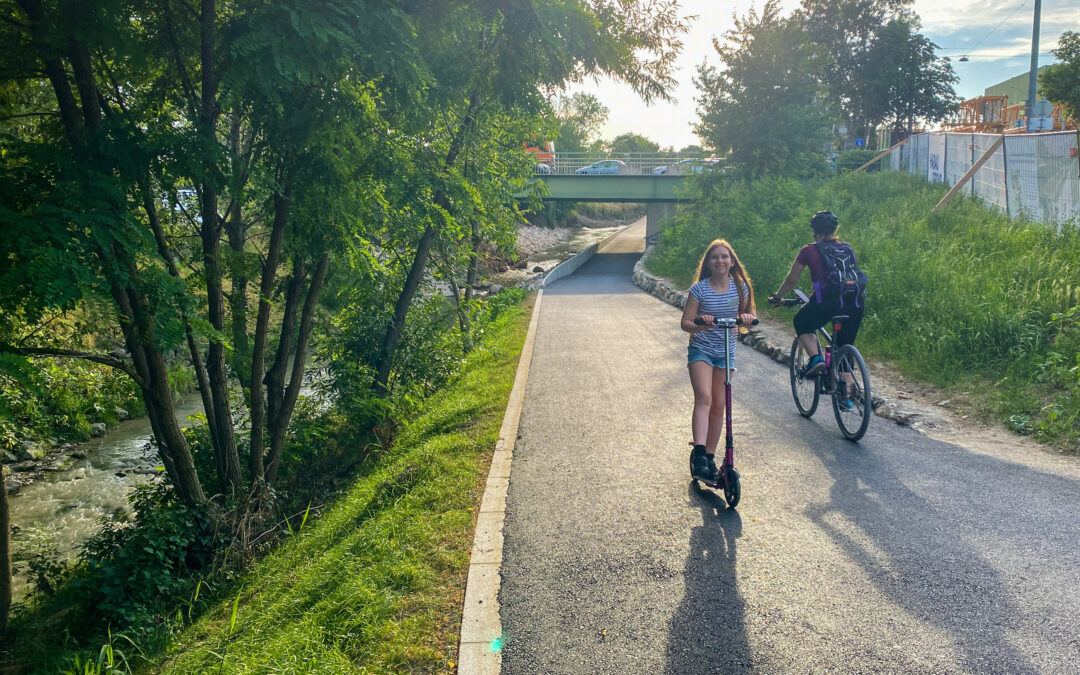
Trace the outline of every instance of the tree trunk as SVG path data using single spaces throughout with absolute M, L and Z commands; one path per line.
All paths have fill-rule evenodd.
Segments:
M 3 478 L 4 472 L 0 468 L 0 635 L 3 635 L 6 629 L 8 614 L 12 599 L 12 575 L 10 549 L 10 522 L 6 486 Z
M 244 260 L 244 253 L 246 232 L 242 219 L 242 186 L 246 180 L 241 167 L 234 165 L 233 174 L 232 202 L 225 228 L 230 249 L 229 262 L 229 270 L 231 278 L 231 287 L 229 298 L 231 318 L 233 353 L 231 361 L 233 369 L 240 381 L 246 386 L 250 380 L 251 352 L 247 330 L 247 298 L 248 280 Z M 240 137 L 240 117 L 234 114 L 230 132 L 230 142 L 234 162 L 240 163 L 241 150 Z
M 288 183 L 283 192 L 274 195 L 274 218 L 260 282 L 259 301 L 255 332 L 252 347 L 251 374 L 249 386 L 251 433 L 249 463 L 253 483 L 262 480 L 264 472 L 263 456 L 265 445 L 266 400 L 264 386 L 266 342 L 270 316 L 270 297 L 275 282 L 285 228 L 287 223 L 291 198 Z
M 212 398 L 212 411 L 206 410 L 207 415 L 213 414 L 217 421 L 217 433 L 212 435 L 214 448 L 220 466 L 225 466 L 225 475 L 221 477 L 225 492 L 239 492 L 243 485 L 232 419 L 225 358 L 225 345 L 219 340 L 211 340 L 207 357 L 207 372 Z M 209 166 L 200 189 L 201 235 L 209 321 L 216 332 L 225 333 L 223 280 L 220 250 L 222 223 L 217 211 L 217 191 L 209 184 Z M 216 125 L 218 116 L 218 106 L 216 96 L 215 43 L 216 0 L 202 0 L 200 18 L 200 63 L 202 70 L 201 86 L 200 129 L 205 153 L 210 154 L 217 141 Z M 214 160 L 204 158 L 208 163 Z
M 308 341 L 312 331 L 315 311 L 324 282 L 329 260 L 329 252 L 324 252 L 313 273 L 301 316 L 299 332 L 289 385 L 280 404 L 270 419 L 271 443 L 266 475 L 268 485 L 273 484 L 278 470 L 285 436 L 295 405 L 304 374 Z
M 479 268 L 481 237 L 479 224 L 475 219 L 471 226 L 471 245 L 470 260 L 467 272 L 465 291 L 465 298 L 466 302 L 471 301 L 474 293 L 474 288 L 479 276 Z
M 383 398 L 388 392 L 388 382 L 394 355 L 402 333 L 407 313 L 418 287 L 428 260 L 436 232 L 430 222 L 425 228 L 417 247 L 405 284 L 395 304 L 395 310 L 393 319 L 385 334 L 379 359 L 374 386 L 376 393 Z M 445 169 L 450 169 L 454 164 L 463 146 L 466 137 L 474 125 L 479 109 L 479 97 L 474 91 L 469 94 L 469 103 L 457 132 L 451 142 L 444 164 Z M 451 210 L 450 201 L 441 190 L 435 193 L 435 203 L 447 212 Z
M 449 276 L 449 282 L 454 298 L 459 322 L 459 326 L 462 336 L 462 342 L 463 354 L 467 355 L 472 351 L 473 347 L 470 332 L 470 324 L 466 309 L 463 305 L 463 299 L 460 293 L 456 282 L 452 276 Z
M 280 414 L 285 397 L 285 378 L 290 359 L 294 351 L 294 340 L 296 340 L 298 315 L 301 305 L 306 271 L 303 259 L 298 254 L 293 260 L 293 268 L 286 289 L 284 309 L 278 344 L 274 360 L 265 378 L 265 384 L 268 403 L 268 429 L 272 431 Z
M 191 505 L 202 506 L 207 501 L 196 472 L 190 450 L 176 420 L 165 361 L 161 354 L 153 347 L 153 321 L 145 298 L 132 288 L 124 288 L 114 281 L 111 285 L 112 294 L 122 317 L 120 322 L 128 351 L 131 355 L 137 372 L 144 402 L 163 463 L 180 498 Z
M 417 247 L 412 264 L 403 288 L 396 301 L 393 319 L 384 337 L 374 386 L 377 394 L 384 398 L 388 392 L 388 382 L 394 355 L 402 333 L 407 313 L 420 282 L 433 244 L 435 233 L 434 228 L 429 224 L 425 228 Z
M 144 176 L 138 185 L 142 194 L 144 211 L 156 242 L 159 254 L 166 263 L 171 276 L 178 279 L 182 278 L 178 269 L 159 219 L 151 192 L 149 177 Z M 185 335 L 190 357 L 204 411 L 213 411 L 213 403 L 206 368 L 188 317 L 181 311 L 181 317 L 185 326 Z M 223 454 L 214 452 L 219 478 L 228 475 Z M 207 423 L 212 438 L 217 437 L 218 432 L 216 415 L 207 413 Z M 220 487 L 223 492 L 229 489 L 222 478 Z

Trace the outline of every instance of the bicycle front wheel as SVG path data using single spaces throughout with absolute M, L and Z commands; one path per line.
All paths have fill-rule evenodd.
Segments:
M 834 351 L 832 369 L 835 387 L 832 399 L 834 412 L 839 428 L 846 439 L 858 441 L 865 433 L 873 413 L 870 384 L 867 367 L 861 355 L 853 345 L 845 345 Z
M 801 345 L 800 341 L 796 338 L 791 346 L 789 363 L 791 388 L 797 409 L 801 415 L 808 418 L 812 416 L 816 410 L 819 400 L 818 382 L 816 377 L 808 377 L 804 375 L 809 358 Z

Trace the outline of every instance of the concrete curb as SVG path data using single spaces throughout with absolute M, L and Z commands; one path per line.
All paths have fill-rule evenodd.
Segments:
M 894 421 L 903 426 L 935 429 L 952 427 L 952 422 L 934 409 L 910 401 L 873 394 L 874 415 Z M 782 331 L 764 322 L 742 337 L 742 342 L 785 366 L 790 363 L 790 348 L 794 336 L 792 330 Z M 646 270 L 645 262 L 656 247 L 649 245 L 641 257 L 635 264 L 632 277 L 634 283 L 648 293 L 680 309 L 685 306 L 687 294 L 664 279 L 655 276 Z
M 458 658 L 458 673 L 462 675 L 497 675 L 501 670 L 501 648 L 502 630 L 498 597 L 501 584 L 500 575 L 503 551 L 503 526 L 512 457 L 531 360 L 543 293 L 542 288 L 538 293 L 496 446 L 494 452 L 476 524 L 464 597 Z
M 568 260 L 562 262 L 545 275 L 539 287 L 544 288 L 558 280 L 570 275 L 576 271 L 596 254 L 599 247 L 600 242 L 594 242 Z

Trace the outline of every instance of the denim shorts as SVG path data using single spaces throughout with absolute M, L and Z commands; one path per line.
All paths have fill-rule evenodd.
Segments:
M 725 368 L 726 362 L 725 358 L 718 356 L 712 356 L 697 348 L 689 345 L 687 359 L 688 365 L 696 361 L 704 361 L 716 368 Z M 731 369 L 734 370 L 734 365 Z

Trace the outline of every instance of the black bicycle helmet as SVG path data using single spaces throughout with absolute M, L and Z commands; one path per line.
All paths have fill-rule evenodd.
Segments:
M 831 211 L 819 211 L 811 218 L 811 226 L 813 231 L 817 234 L 828 235 L 834 233 L 838 226 L 838 219 Z

